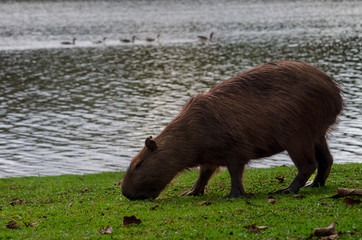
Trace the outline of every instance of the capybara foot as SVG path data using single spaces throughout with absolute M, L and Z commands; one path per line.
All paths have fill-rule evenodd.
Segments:
M 235 198 L 243 196 L 243 194 L 230 194 L 232 193 L 228 194 L 223 197 L 224 199 L 231 198 Z
M 182 193 L 181 196 L 199 196 L 204 195 L 204 191 L 197 191 L 190 189 L 192 190 L 187 191 Z
M 233 194 L 229 193 L 231 194 L 226 195 L 223 197 L 224 199 L 233 198 L 244 197 L 248 198 L 254 195 L 253 193 L 246 193 L 236 194 L 238 195 Z
M 223 197 L 224 199 L 231 198 L 237 198 L 243 196 L 249 195 L 251 194 L 247 194 L 243 191 L 231 191 L 231 192 Z
M 292 192 L 289 186 L 288 188 L 282 189 L 277 190 L 272 193 L 274 194 L 288 194 Z

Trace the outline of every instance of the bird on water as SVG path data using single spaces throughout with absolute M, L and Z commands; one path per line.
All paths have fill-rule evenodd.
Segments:
M 104 37 L 103 40 L 98 40 L 92 41 L 93 44 L 97 44 L 104 43 L 106 41 L 107 37 Z
M 61 42 L 61 44 L 66 45 L 75 45 L 75 42 L 77 39 L 75 36 L 72 41 L 72 42 L 67 41 L 63 42 Z
M 209 38 L 205 36 L 198 36 L 198 38 L 201 42 L 212 41 L 212 40 L 214 33 L 215 32 L 211 32 Z
M 154 42 L 156 40 L 158 43 L 160 36 L 160 34 L 158 34 L 155 40 L 155 38 L 148 38 L 150 37 L 146 38 L 147 43 L 148 42 Z
M 126 43 L 134 43 L 136 36 L 132 36 L 132 39 L 120 39 L 121 42 Z

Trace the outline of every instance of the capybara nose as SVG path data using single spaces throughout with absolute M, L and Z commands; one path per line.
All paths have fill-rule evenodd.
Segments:
M 154 199 L 158 196 L 152 196 L 140 193 L 134 193 L 134 194 L 127 191 L 127 189 L 123 187 L 122 190 L 122 195 L 126 197 L 127 199 L 132 200 L 141 200 L 150 199 Z
M 143 195 L 132 195 L 122 192 L 123 195 L 128 199 L 132 201 L 137 200 L 153 199 L 156 197 L 154 197 Z

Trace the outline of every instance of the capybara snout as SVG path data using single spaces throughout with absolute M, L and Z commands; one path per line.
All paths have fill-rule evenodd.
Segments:
M 199 177 L 193 187 L 182 195 L 200 195 L 204 193 L 204 189 L 213 173 L 221 166 L 226 166 L 230 174 L 231 180 L 231 192 L 225 197 L 237 197 L 245 194 L 242 182 L 242 176 L 245 165 L 251 160 L 270 156 L 286 150 L 298 170 L 298 174 L 287 188 L 275 191 L 279 193 L 296 192 L 305 185 L 312 173 L 318 168 L 315 178 L 308 186 L 323 186 L 329 174 L 333 161 L 326 139 L 326 135 L 331 126 L 335 123 L 343 105 L 340 88 L 331 78 L 318 69 L 306 63 L 297 61 L 280 61 L 262 65 L 243 72 L 215 86 L 205 93 L 199 94 L 189 99 L 180 112 L 156 138 L 148 137 L 142 150 L 132 161 L 122 183 L 122 193 L 129 199 L 137 199 L 156 198 L 173 178 L 181 171 L 199 166 Z

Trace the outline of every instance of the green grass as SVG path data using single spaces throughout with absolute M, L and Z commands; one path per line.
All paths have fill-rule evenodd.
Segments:
M 120 195 L 120 186 L 115 185 L 122 177 L 124 173 L 106 173 L 86 175 L 68 175 L 52 177 L 33 177 L 0 179 L 0 239 L 226 239 L 308 239 L 315 228 L 326 227 L 334 220 L 338 223 L 336 230 L 340 232 L 340 239 L 361 239 L 362 216 L 361 205 L 347 206 L 342 199 L 328 198 L 334 195 L 338 187 L 353 188 L 361 188 L 361 164 L 352 164 L 340 165 L 335 164 L 324 188 L 305 188 L 298 192 L 306 198 L 293 198 L 293 194 L 281 195 L 274 195 L 275 204 L 268 203 L 269 192 L 287 186 L 296 174 L 296 167 L 281 167 L 266 169 L 249 169 L 245 171 L 244 184 L 246 191 L 254 193 L 252 197 L 244 197 L 236 199 L 222 199 L 228 193 L 230 185 L 228 171 L 222 171 L 212 179 L 203 197 L 179 197 L 181 193 L 191 188 L 197 177 L 197 170 L 181 173 L 156 200 L 130 201 Z M 138 225 L 134 224 L 123 226 L 123 216 L 135 216 L 143 221 Z M 268 226 L 268 229 L 257 232 L 252 232 L 244 227 L 255 223 L 259 226 Z M 6 224 L 12 220 L 21 226 L 17 229 L 7 229 Z M 109 225 L 113 227 L 112 234 L 100 234 L 99 232 Z M 12 206 L 10 202 L 14 199 L 21 199 L 25 203 Z M 279 183 L 276 176 L 286 176 L 285 182 Z M 211 205 L 196 205 L 202 201 L 210 201 Z M 33 227 L 26 227 L 27 223 L 38 223 Z M 159 206 L 153 210 L 149 209 L 157 204 Z M 355 231 L 360 235 L 351 235 Z

